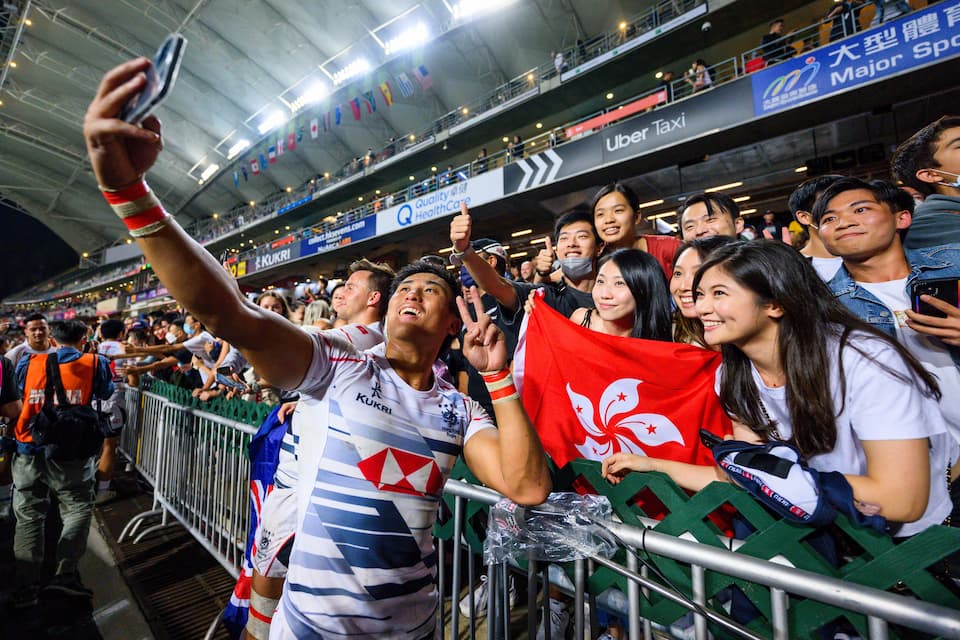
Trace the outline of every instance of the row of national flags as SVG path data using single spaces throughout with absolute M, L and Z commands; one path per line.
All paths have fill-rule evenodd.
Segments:
M 337 103 L 325 112 L 314 112 L 308 121 L 306 115 L 297 116 L 276 131 L 276 138 L 264 141 L 258 148 L 248 152 L 233 172 L 234 187 L 239 187 L 241 178 L 246 181 L 267 171 L 270 164 L 274 164 L 285 153 L 294 150 L 309 134 L 310 140 L 318 140 L 321 133 L 326 133 L 342 124 L 345 114 L 349 113 L 356 121 L 360 121 L 364 113 L 371 115 L 377 111 L 378 99 L 386 108 L 393 106 L 395 88 L 404 99 L 413 97 L 418 85 L 423 92 L 429 90 L 433 85 L 432 77 L 425 65 L 418 65 L 409 72 L 402 72 L 393 77 L 393 84 L 388 80 L 381 81 L 376 88 L 361 93 L 345 103 Z

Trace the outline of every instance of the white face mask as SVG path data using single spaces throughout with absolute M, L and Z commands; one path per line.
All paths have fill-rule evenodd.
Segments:
M 165 339 L 168 344 L 174 344 L 178 341 L 177 340 L 176 336 L 171 332 L 167 332 L 165 335 Z
M 956 189 L 960 189 L 960 174 L 945 171 L 937 169 L 933 171 L 943 174 L 953 175 L 956 179 L 953 183 L 942 182 L 938 183 L 942 186 L 948 187 Z

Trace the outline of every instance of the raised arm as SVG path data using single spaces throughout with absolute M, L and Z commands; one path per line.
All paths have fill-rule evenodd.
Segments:
M 494 268 L 473 251 L 470 245 L 472 229 L 472 220 L 466 203 L 461 203 L 460 214 L 451 219 L 450 235 L 453 251 L 460 256 L 463 264 L 481 289 L 495 298 L 502 307 L 514 312 L 522 302 L 518 297 L 514 288 L 507 280 L 499 275 Z
M 507 352 L 503 334 L 484 311 L 476 291 L 472 291 L 477 321 L 471 319 L 466 303 L 459 296 L 457 302 L 466 329 L 462 347 L 464 356 L 483 376 L 492 400 L 498 428 L 481 430 L 468 440 L 464 448 L 464 457 L 471 470 L 482 483 L 520 504 L 539 504 L 545 500 L 552 488 L 545 453 L 538 436 L 520 400 L 507 365 Z
M 123 104 L 145 86 L 145 70 L 151 65 L 149 60 L 140 58 L 115 67 L 104 77 L 86 114 L 83 128 L 92 167 L 101 187 L 111 199 L 113 208 L 128 226 L 155 272 L 174 298 L 187 308 L 213 332 L 241 350 L 254 367 L 281 387 L 292 388 L 301 382 L 307 372 L 313 352 L 309 336 L 279 315 L 259 308 L 245 299 L 235 282 L 210 253 L 190 237 L 171 216 L 165 214 L 155 196 L 145 190 L 144 175 L 154 163 L 163 147 L 160 122 L 152 115 L 138 127 L 117 118 Z

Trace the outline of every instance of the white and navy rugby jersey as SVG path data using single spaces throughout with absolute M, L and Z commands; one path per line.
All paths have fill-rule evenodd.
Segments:
M 338 338 L 321 334 L 314 336 L 314 357 L 308 374 L 298 390 L 306 402 L 299 416 L 302 431 L 318 427 L 327 430 L 322 453 L 311 471 L 302 468 L 298 484 L 298 525 L 283 596 L 271 626 L 271 638 L 324 638 L 369 637 L 418 640 L 433 634 L 437 601 L 435 585 L 437 556 L 432 543 L 432 530 L 443 485 L 464 444 L 475 432 L 495 426 L 480 406 L 437 377 L 431 390 L 419 391 L 408 386 L 390 367 L 382 344 L 362 353 Z
M 308 428 L 304 434 L 299 426 L 312 415 L 317 416 L 316 409 L 309 410 L 305 418 L 303 414 L 311 405 L 326 402 L 322 398 L 304 395 L 299 401 L 293 414 L 287 421 L 288 425 L 281 444 L 278 465 L 275 475 L 275 490 L 292 489 L 296 487 L 301 468 L 314 469 L 321 453 L 326 435 L 326 428 Z M 319 330 L 304 329 L 313 334 L 322 334 L 330 338 L 346 341 L 359 351 L 364 351 L 384 341 L 381 324 L 377 322 L 370 325 L 352 324 L 335 329 Z

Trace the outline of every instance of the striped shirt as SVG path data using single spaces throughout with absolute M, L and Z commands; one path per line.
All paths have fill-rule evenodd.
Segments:
M 298 525 L 284 593 L 271 627 L 271 638 L 324 638 L 367 637 L 416 640 L 432 634 L 437 606 L 436 579 L 437 558 L 431 535 L 443 486 L 464 444 L 475 432 L 495 427 L 485 411 L 446 382 L 436 378 L 431 389 L 422 392 L 407 385 L 387 363 L 384 344 L 362 352 L 339 338 L 321 334 L 314 336 L 314 355 L 310 370 L 301 386 L 301 430 L 325 428 L 324 448 L 309 473 L 302 465 L 298 486 Z

